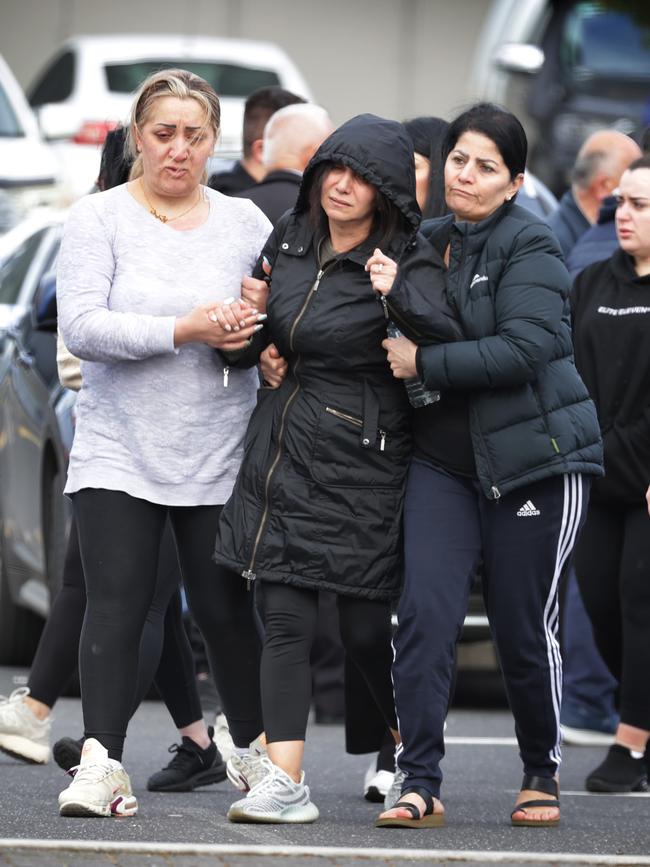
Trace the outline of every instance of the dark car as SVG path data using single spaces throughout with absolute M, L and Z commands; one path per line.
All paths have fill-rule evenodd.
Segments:
M 55 321 L 46 322 L 43 317 L 47 300 L 53 296 L 54 266 L 60 242 L 62 217 L 52 214 L 33 218 L 3 236 L 0 243 L 0 664 L 25 664 L 31 661 L 51 599 L 61 583 L 68 513 L 62 491 L 71 440 L 70 416 L 74 397 L 60 386 L 57 375 Z
M 591 133 L 601 128 L 614 128 L 639 140 L 643 128 L 650 123 L 650 4 L 636 0 L 601 0 L 597 2 L 577 2 L 573 0 L 495 0 L 482 34 L 473 72 L 473 87 L 475 92 L 506 105 L 522 119 L 530 141 L 529 166 L 558 195 L 569 185 L 571 169 L 580 146 Z

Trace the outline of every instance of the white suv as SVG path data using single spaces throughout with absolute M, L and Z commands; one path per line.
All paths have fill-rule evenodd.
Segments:
M 221 100 L 222 128 L 217 154 L 234 158 L 240 155 L 244 103 L 247 96 L 259 87 L 279 85 L 311 100 L 309 87 L 301 74 L 283 50 L 272 43 L 224 38 L 154 35 L 110 35 L 106 36 L 78 36 L 66 41 L 47 63 L 28 90 L 28 99 L 38 118 L 42 133 L 49 140 L 56 143 L 67 167 L 67 179 L 77 193 L 87 192 L 96 177 L 99 162 L 98 151 L 109 128 L 126 121 L 134 92 L 149 74 L 161 68 L 179 67 L 195 72 L 213 85 Z

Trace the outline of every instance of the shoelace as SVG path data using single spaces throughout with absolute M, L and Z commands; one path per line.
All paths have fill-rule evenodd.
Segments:
M 165 768 L 171 769 L 186 770 L 197 758 L 205 766 L 204 758 L 201 752 L 189 748 L 183 743 L 170 745 L 167 752 L 176 754 Z
M 92 783 L 99 782 L 107 776 L 111 772 L 116 769 L 104 763 L 95 762 L 90 764 L 80 764 L 70 769 L 67 773 L 72 776 L 75 783 L 82 782 L 88 782 Z
M 11 714 L 8 721 L 12 724 L 18 724 L 21 720 L 21 716 L 20 711 L 22 708 L 24 698 L 29 695 L 30 691 L 28 687 L 19 687 L 13 691 L 9 697 L 0 694 L 0 704 L 3 714 Z M 36 717 L 33 718 L 38 721 Z
M 288 781 L 295 785 L 283 771 L 272 763 L 270 759 L 265 757 L 260 757 L 259 762 L 267 771 L 261 780 L 256 785 L 252 787 L 248 794 L 248 797 L 255 795 L 256 797 L 262 795 L 271 794 L 278 777 L 282 776 Z

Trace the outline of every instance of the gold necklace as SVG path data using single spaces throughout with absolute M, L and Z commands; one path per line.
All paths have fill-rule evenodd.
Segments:
M 144 184 L 142 180 L 140 180 L 141 191 L 149 208 L 150 214 L 155 218 L 164 223 L 172 222 L 186 215 L 196 207 L 202 199 L 202 193 L 199 186 L 197 200 L 187 209 L 181 213 L 171 217 L 166 216 L 157 210 L 152 204 L 147 196 Z

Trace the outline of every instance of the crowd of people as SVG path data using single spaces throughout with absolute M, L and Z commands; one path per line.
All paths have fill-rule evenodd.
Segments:
M 48 761 L 50 713 L 78 654 L 85 736 L 60 742 L 54 756 L 72 778 L 58 798 L 62 816 L 134 816 L 139 808 L 122 757 L 129 719 L 154 679 L 181 736 L 171 763 L 148 780 L 152 791 L 187 791 L 228 777 L 242 794 L 227 811 L 231 822 L 309 823 L 320 815 L 302 771 L 320 607 L 336 612 L 349 695 L 347 742 L 376 753 L 364 794 L 385 803 L 376 827 L 430 828 L 446 822 L 441 792 L 445 720 L 452 697 L 455 651 L 477 569 L 514 719 L 524 776 L 509 819 L 513 826 L 557 826 L 562 732 L 562 648 L 572 646 L 574 607 L 584 655 L 610 681 L 613 744 L 585 784 L 590 791 L 640 791 L 648 788 L 650 724 L 647 687 L 650 547 L 650 360 L 642 348 L 650 312 L 650 160 L 629 137 L 603 130 L 584 143 L 572 183 L 550 223 L 523 205 L 527 139 L 518 118 L 499 106 L 478 102 L 450 121 L 424 116 L 403 123 L 363 113 L 335 129 L 326 111 L 278 88 L 263 88 L 246 102 L 243 160 L 208 181 L 207 166 L 219 135 L 220 99 L 204 80 L 182 69 L 150 75 L 135 97 L 122 151 L 102 165 L 100 189 L 73 205 L 65 227 L 57 274 L 61 377 L 80 392 L 66 489 L 75 513 L 64 582 L 27 685 L 0 702 L 0 749 L 24 761 Z M 173 561 L 203 640 L 231 735 L 233 748 L 223 757 L 203 717 Z M 565 261 L 596 225 L 601 204 L 616 235 L 613 251 L 570 277 Z M 580 682 L 581 664 L 574 662 L 570 683 Z M 582 708 L 579 688 L 567 705 Z M 72 606 L 76 627 L 64 627 Z

